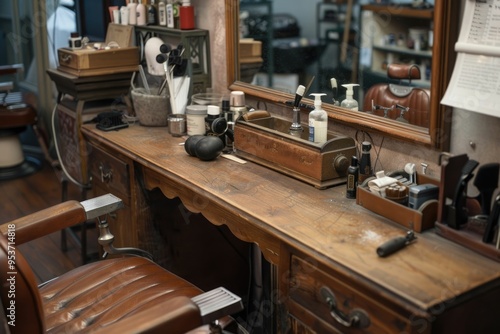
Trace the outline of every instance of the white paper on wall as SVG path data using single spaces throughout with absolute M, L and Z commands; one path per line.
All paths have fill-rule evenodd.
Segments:
M 500 0 L 467 0 L 465 4 L 464 16 L 460 33 L 455 49 L 458 53 L 454 70 L 449 85 L 441 103 L 445 105 L 489 115 L 500 117 Z

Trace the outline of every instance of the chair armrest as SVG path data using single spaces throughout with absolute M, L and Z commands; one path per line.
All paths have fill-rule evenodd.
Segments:
M 24 70 L 24 66 L 21 64 L 14 64 L 12 65 L 6 65 L 0 66 L 0 75 L 4 75 L 15 74 L 18 72 L 22 72 Z
M 112 324 L 105 326 L 95 333 L 101 334 L 118 333 L 122 334 L 131 333 L 156 333 L 183 334 L 191 330 L 203 325 L 199 309 L 195 303 L 189 298 L 184 296 L 179 296 L 165 301 L 155 306 L 136 313 Z
M 13 230 L 12 226 L 14 225 L 15 232 L 16 244 L 21 244 L 58 231 L 114 211 L 122 207 L 123 203 L 120 199 L 110 194 L 107 194 L 81 202 L 73 201 L 73 200 L 64 202 L 4 224 L 0 225 L 0 233 L 6 235 L 7 232 Z
M 21 244 L 58 231 L 60 230 L 86 221 L 86 215 L 83 207 L 78 201 L 67 201 L 28 215 L 8 223 L 0 225 L 0 232 L 5 235 L 6 235 L 8 229 L 12 230 L 12 225 L 15 225 L 15 230 L 16 244 Z

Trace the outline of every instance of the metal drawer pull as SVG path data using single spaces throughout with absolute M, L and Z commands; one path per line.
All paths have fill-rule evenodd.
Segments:
M 102 165 L 100 165 L 99 168 L 101 176 L 101 182 L 109 182 L 111 180 L 112 176 L 112 172 L 111 168 L 108 172 L 104 172 L 104 169 Z
M 67 63 L 69 63 L 70 62 L 72 57 L 70 56 L 72 55 L 62 55 L 61 58 L 62 62 Z
M 327 287 L 323 286 L 320 290 L 321 295 L 329 307 L 331 316 L 340 324 L 346 327 L 361 328 L 367 328 L 370 324 L 370 320 L 368 316 L 365 311 L 359 309 L 355 309 L 351 311 L 348 315 L 344 313 L 337 308 L 337 302 L 335 296 L 331 290 Z

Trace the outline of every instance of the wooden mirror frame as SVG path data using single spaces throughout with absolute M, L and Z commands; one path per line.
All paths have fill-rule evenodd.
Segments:
M 434 36 L 431 79 L 431 99 L 429 128 L 418 127 L 357 111 L 352 111 L 334 106 L 326 103 L 323 106 L 332 120 L 358 129 L 429 146 L 439 150 L 449 150 L 450 139 L 451 109 L 439 103 L 445 92 L 454 66 L 456 56 L 454 45 L 458 38 L 460 6 L 452 0 L 435 0 L 434 13 Z M 237 80 L 240 71 L 238 59 L 238 50 L 239 36 L 239 0 L 225 0 L 226 18 L 227 77 L 230 90 L 240 90 L 249 96 L 257 99 L 284 105 L 285 101 L 293 100 L 293 95 L 268 88 L 248 84 Z M 312 103 L 312 100 L 305 99 L 305 103 Z

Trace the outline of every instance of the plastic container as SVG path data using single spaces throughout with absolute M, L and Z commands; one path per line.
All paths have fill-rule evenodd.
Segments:
M 146 88 L 134 88 L 131 92 L 134 109 L 140 125 L 147 126 L 167 126 L 168 122 L 168 116 L 171 112 L 169 97 L 166 95 L 157 95 L 147 94 Z
M 139 1 L 136 7 L 136 16 L 137 14 L 136 21 L 136 25 L 140 26 L 144 26 L 147 24 L 147 20 L 146 7 L 142 2 L 142 0 L 139 0 Z
M 358 111 L 359 110 L 359 106 L 357 101 L 353 98 L 354 92 L 354 91 L 353 87 L 358 86 L 360 85 L 358 84 L 343 84 L 345 85 L 341 85 L 346 88 L 346 99 L 344 99 L 341 103 L 341 107 L 349 109 L 354 111 Z
M 314 105 L 315 109 L 310 112 L 308 121 L 309 127 L 309 141 L 317 143 L 322 143 L 326 142 L 327 138 L 328 115 L 327 114 L 322 107 L 322 103 L 321 96 L 327 95 L 323 93 L 314 93 L 310 95 L 315 97 Z
M 203 105 L 191 105 L 186 107 L 186 117 L 187 131 L 187 135 L 191 136 L 196 135 L 205 135 L 206 131 L 205 126 L 205 118 L 207 115 L 207 106 Z
M 158 21 L 160 26 L 167 26 L 167 21 L 166 4 L 163 0 L 158 3 Z
M 127 7 L 129 8 L 129 16 L 128 21 L 129 25 L 136 25 L 137 23 L 137 10 L 136 12 L 137 7 L 137 3 L 133 0 L 132 0 L 128 3 Z

